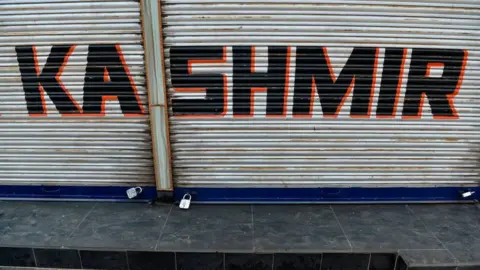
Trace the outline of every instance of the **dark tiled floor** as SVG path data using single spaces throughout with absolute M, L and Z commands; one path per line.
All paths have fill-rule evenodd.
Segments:
M 458 261 L 466 263 L 471 262 L 480 262 L 480 209 L 473 205 L 411 205 L 409 207 L 415 215 L 421 219 L 432 234 L 443 243 L 445 249 L 447 249 Z
M 4 232 L 0 237 L 0 243 L 6 243 L 13 246 L 60 246 L 64 244 L 66 239 L 70 234 L 83 220 L 95 204 L 89 203 L 15 203 L 1 202 L 0 207 L 6 212 L 5 216 L 0 217 L 0 224 L 4 226 Z
M 196 253 L 183 253 L 181 254 L 177 254 L 176 258 L 177 264 L 177 270 L 199 269 L 224 270 L 224 255 L 219 253 L 202 254 Z
M 34 256 L 33 249 L 13 248 L 0 247 L 0 265 L 11 266 L 17 266 L 19 267 L 23 266 L 28 267 L 32 267 L 36 265 Z
M 191 210 L 180 210 L 176 206 L 160 204 L 154 205 L 140 204 L 82 203 L 0 202 L 0 247 L 28 247 L 57 249 L 104 250 L 124 251 L 107 253 L 101 259 L 95 259 L 96 253 L 68 253 L 70 257 L 92 258 L 91 262 L 100 267 L 115 260 L 121 269 L 128 263 L 128 259 L 143 261 L 143 257 L 159 258 L 156 254 L 134 252 L 141 251 L 183 251 L 176 264 L 183 263 L 188 269 L 188 252 L 228 252 L 223 260 L 216 254 L 211 267 L 222 267 L 221 262 L 228 268 L 236 269 L 238 263 L 249 263 L 241 253 L 263 253 L 252 259 L 251 263 L 260 263 L 259 267 L 283 269 L 289 265 L 306 265 L 316 270 L 319 258 L 309 254 L 323 254 L 323 267 L 337 253 L 353 253 L 358 254 L 354 263 L 361 266 L 369 262 L 372 269 L 382 269 L 381 266 L 395 259 L 390 254 L 370 256 L 369 253 L 401 253 L 407 263 L 448 266 L 454 262 L 466 266 L 480 262 L 480 210 L 471 205 L 268 205 L 192 205 Z M 29 250 L 22 250 L 23 254 L 15 254 L 5 259 L 14 262 L 19 259 L 30 264 L 33 256 Z M 300 253 L 302 257 L 289 258 L 285 253 Z M 278 264 L 274 264 L 270 256 L 274 253 L 278 255 Z M 174 254 L 165 252 L 162 256 L 171 258 Z M 53 252 L 41 256 L 60 256 Z M 66 264 L 61 259 L 57 259 L 59 265 Z
M 345 254 L 334 253 L 330 254 L 323 254 L 322 263 L 322 270 L 341 269 L 367 269 L 369 263 L 370 255 L 368 254 Z
M 59 249 L 55 250 L 49 249 L 35 249 L 34 253 L 35 255 L 35 260 L 38 267 L 70 268 L 77 269 L 82 268 L 80 254 L 77 250 Z
M 354 250 L 371 250 L 387 252 L 394 252 L 399 249 L 440 249 L 444 247 L 436 237 L 429 232 L 423 223 L 418 217 L 413 215 L 405 205 L 343 205 L 339 206 L 332 206 Z
M 299 252 L 304 251 L 310 251 L 314 250 L 318 252 L 341 250 L 351 250 L 351 246 L 341 228 L 331 207 L 322 205 L 310 206 L 294 205 L 286 207 L 275 205 L 260 205 L 253 207 L 253 212 L 254 236 L 255 242 L 254 246 L 257 251 L 270 252 L 295 251 Z M 278 211 L 280 206 L 283 211 Z
M 418 250 L 399 250 L 399 255 L 406 261 L 409 266 L 424 265 L 454 265 L 456 262 L 455 258 L 451 255 L 449 251 L 440 249 L 438 250 L 423 250 L 419 253 Z
M 225 254 L 225 269 L 228 270 L 271 270 L 273 266 L 273 255 L 269 254 Z
M 68 246 L 92 248 L 117 247 L 122 247 L 122 249 L 130 249 L 153 250 L 166 222 L 171 206 L 167 205 L 141 205 L 121 203 L 112 204 L 96 204 L 85 218 L 71 234 L 64 245 Z
M 274 254 L 274 262 L 273 269 L 278 270 L 304 269 L 305 270 L 319 270 L 321 266 L 322 262 L 322 255 L 310 254 L 289 254 L 286 253 L 282 254 Z
M 128 270 L 128 265 L 127 254 L 126 252 L 112 251 L 100 251 L 102 252 L 94 251 L 81 251 L 80 254 L 82 260 L 82 264 L 83 268 L 88 269 L 107 269 Z
M 207 205 L 197 205 L 187 211 L 182 210 L 177 207 L 172 208 L 166 226 L 165 226 L 156 246 L 156 250 L 177 251 L 230 251 L 253 252 L 253 232 L 252 213 L 250 205 L 224 206 L 218 207 Z
M 369 265 L 369 270 L 387 270 L 392 269 L 391 265 L 395 266 L 396 261 L 397 257 L 395 254 L 381 253 L 377 254 L 372 254 Z

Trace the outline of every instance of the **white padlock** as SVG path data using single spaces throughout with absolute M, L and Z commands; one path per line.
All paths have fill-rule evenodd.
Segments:
M 143 191 L 141 187 L 133 187 L 129 189 L 126 192 L 129 199 L 132 199 L 136 197 Z
M 192 197 L 190 197 L 192 196 L 188 193 L 184 195 L 180 202 L 179 207 L 181 209 L 189 209 L 191 202 Z
M 462 195 L 463 198 L 467 198 L 473 196 L 471 195 L 475 194 L 475 191 L 466 191 L 468 192 L 463 192 Z

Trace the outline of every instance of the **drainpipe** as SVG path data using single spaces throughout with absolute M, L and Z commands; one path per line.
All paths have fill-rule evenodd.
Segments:
M 141 2 L 142 25 L 145 55 L 145 60 L 147 80 L 147 86 L 149 90 L 149 107 L 153 154 L 155 175 L 158 199 L 162 201 L 169 201 L 173 200 L 173 186 L 170 143 L 169 133 L 167 91 L 164 70 L 163 40 L 161 18 L 161 11 L 159 1 L 143 0 Z

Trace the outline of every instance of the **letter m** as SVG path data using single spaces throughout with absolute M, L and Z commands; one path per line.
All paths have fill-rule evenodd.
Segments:
M 313 110 L 313 102 L 316 90 L 319 97 L 324 117 L 337 117 L 346 99 L 353 90 L 352 103 L 350 113 L 350 117 L 369 117 L 375 84 L 376 62 L 378 52 L 378 48 L 365 47 L 363 48 L 354 48 L 346 63 L 338 76 L 335 76 L 334 71 L 325 47 L 303 47 L 297 47 L 296 56 L 296 65 L 294 91 L 293 114 L 294 117 L 311 117 Z

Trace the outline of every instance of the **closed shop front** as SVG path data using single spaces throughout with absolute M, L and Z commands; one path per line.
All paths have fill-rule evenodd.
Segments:
M 144 49 L 143 49 L 140 2 L 129 0 L 101 1 L 79 0 L 1 0 L 0 6 L 0 196 L 5 197 L 126 199 L 126 189 L 130 187 L 142 187 L 143 191 L 139 198 L 155 198 L 155 186 L 145 73 Z
M 477 189 L 479 179 L 480 53 L 480 5 L 475 0 L 397 1 L 333 1 L 321 0 L 271 1 L 161 0 L 164 61 L 169 104 L 169 118 L 173 176 L 177 196 L 192 192 L 195 200 L 220 201 L 390 201 L 457 200 L 462 189 Z

